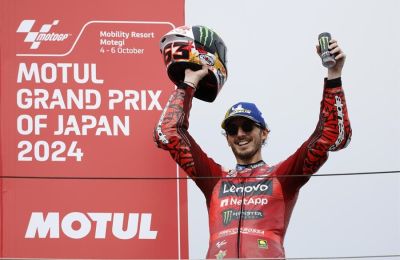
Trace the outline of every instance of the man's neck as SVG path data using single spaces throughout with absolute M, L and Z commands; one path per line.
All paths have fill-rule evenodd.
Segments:
M 264 161 L 263 160 L 261 156 L 254 156 L 253 158 L 246 160 L 247 159 L 236 158 L 237 162 L 237 164 L 242 165 L 248 165 L 256 163 L 260 161 Z

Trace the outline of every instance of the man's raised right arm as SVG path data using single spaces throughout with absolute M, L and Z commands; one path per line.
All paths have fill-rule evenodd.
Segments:
M 159 121 L 154 131 L 154 141 L 156 142 L 157 146 L 165 150 L 169 151 L 172 157 L 185 171 L 188 175 L 192 177 L 197 175 L 194 165 L 193 154 L 191 150 L 191 144 L 190 139 L 192 139 L 188 132 L 189 123 L 188 120 L 192 100 L 195 90 L 184 83 L 180 83 L 182 84 L 173 92 L 168 101 L 168 102 L 163 111 Z
M 206 155 L 188 132 L 189 124 L 189 115 L 196 86 L 198 82 L 197 78 L 202 79 L 202 73 L 207 72 L 207 69 L 195 72 L 191 71 L 187 72 L 184 80 L 191 83 L 183 83 L 179 84 L 177 89 L 172 93 L 157 125 L 154 131 L 154 140 L 161 149 L 168 150 L 172 157 L 190 177 L 192 177 L 201 190 L 206 194 L 210 194 L 214 185 L 219 179 L 208 177 L 220 177 L 222 169 L 220 165 L 216 163 Z M 198 76 L 193 78 L 192 75 Z

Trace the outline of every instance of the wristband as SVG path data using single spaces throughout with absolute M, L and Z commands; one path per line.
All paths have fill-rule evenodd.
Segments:
M 337 77 L 339 78 L 329 79 L 325 78 L 325 85 L 328 89 L 329 88 L 341 87 L 342 85 L 341 77 Z

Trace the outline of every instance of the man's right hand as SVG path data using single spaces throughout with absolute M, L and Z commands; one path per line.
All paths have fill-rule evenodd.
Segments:
M 203 65 L 201 70 L 194 71 L 190 69 L 186 69 L 185 71 L 185 75 L 184 82 L 192 87 L 196 89 L 198 84 L 200 80 L 208 74 L 208 66 L 204 65 Z

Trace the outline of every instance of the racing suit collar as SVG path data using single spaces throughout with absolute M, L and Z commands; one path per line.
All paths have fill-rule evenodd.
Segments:
M 236 166 L 236 170 L 237 172 L 242 171 L 245 169 L 254 169 L 258 167 L 262 166 L 266 164 L 263 160 L 261 160 L 255 163 L 249 164 L 237 164 Z

